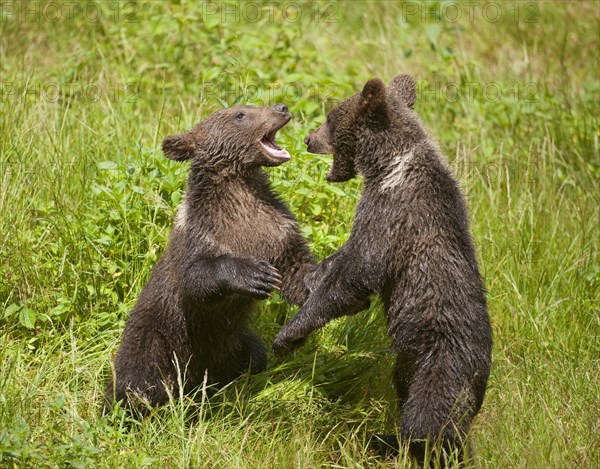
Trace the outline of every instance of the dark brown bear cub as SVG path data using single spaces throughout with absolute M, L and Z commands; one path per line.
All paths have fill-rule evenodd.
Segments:
M 303 281 L 306 274 L 314 269 L 314 261 L 299 230 L 296 220 L 287 207 L 273 192 L 261 166 L 276 166 L 289 160 L 291 155 L 275 143 L 275 135 L 291 118 L 286 106 L 280 104 L 269 108 L 238 106 L 216 112 L 189 132 L 165 138 L 162 147 L 166 156 L 177 161 L 192 160 L 186 194 L 177 214 L 167 249 L 157 263 L 126 324 L 123 338 L 114 363 L 114 379 L 107 388 L 107 402 L 123 401 L 125 405 L 141 410 L 167 402 L 171 393 L 177 394 L 182 379 L 186 393 L 202 384 L 206 374 L 208 384 L 225 384 L 247 372 L 255 373 L 266 369 L 267 360 L 263 341 L 247 327 L 257 301 L 267 298 L 274 289 L 280 289 L 282 296 L 292 303 L 301 305 L 309 293 Z
M 409 443 L 410 453 L 423 461 L 427 438 L 433 446 L 440 440 L 445 452 L 461 447 L 472 420 L 482 405 L 491 363 L 492 334 L 483 286 L 469 230 L 466 204 L 436 145 L 432 143 L 412 107 L 416 98 L 416 86 L 411 76 L 399 75 L 387 87 L 378 79 L 369 80 L 362 92 L 344 101 L 329 114 L 325 123 L 305 140 L 309 151 L 315 153 L 333 153 L 333 164 L 328 176 L 329 181 L 346 181 L 359 173 L 364 176 L 364 191 L 358 206 L 350 238 L 337 253 L 325 260 L 307 280 L 311 294 L 297 315 L 282 328 L 274 343 L 275 352 L 284 353 L 300 345 L 311 332 L 334 318 L 355 313 L 367 305 L 370 294 L 380 294 L 383 300 L 390 335 L 397 358 L 394 379 L 402 410 L 400 437 Z

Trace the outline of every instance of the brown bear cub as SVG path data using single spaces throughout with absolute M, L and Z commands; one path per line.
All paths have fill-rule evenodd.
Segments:
M 379 78 L 368 81 L 362 90 L 333 109 L 322 126 L 306 138 L 309 152 L 333 154 L 333 165 L 327 177 L 329 181 L 347 181 L 359 173 L 364 176 L 364 191 L 358 205 L 350 238 L 334 255 L 325 260 L 307 280 L 310 296 L 296 316 L 283 327 L 274 343 L 275 353 L 286 353 L 299 346 L 310 333 L 335 318 L 358 312 L 367 305 L 370 294 L 381 294 L 390 334 L 397 357 L 394 380 L 402 411 L 400 438 L 408 443 L 411 454 L 423 461 L 427 439 L 434 445 L 439 441 L 445 452 L 461 447 L 473 419 L 481 407 L 491 366 L 492 334 L 484 290 L 469 229 L 466 203 L 437 146 L 430 139 L 412 107 L 416 99 L 416 84 L 410 76 L 398 75 L 387 88 Z M 385 437 L 394 444 L 395 438 Z
M 177 395 L 182 381 L 186 394 L 204 383 L 205 375 L 208 384 L 225 384 L 247 372 L 256 373 L 266 369 L 267 359 L 263 341 L 247 327 L 257 300 L 266 299 L 275 288 L 290 302 L 301 306 L 308 294 L 303 278 L 315 268 L 314 260 L 290 210 L 273 192 L 262 166 L 277 166 L 289 160 L 290 154 L 275 143 L 276 132 L 292 119 L 286 105 L 279 104 L 268 108 L 238 106 L 218 111 L 201 122 L 191 131 L 165 138 L 162 147 L 166 156 L 177 161 L 191 160 L 186 194 L 175 219 L 167 249 L 157 263 L 126 324 L 123 338 L 114 363 L 114 378 L 107 388 L 107 403 L 119 401 L 144 413 L 151 407 L 168 402 L 170 392 Z

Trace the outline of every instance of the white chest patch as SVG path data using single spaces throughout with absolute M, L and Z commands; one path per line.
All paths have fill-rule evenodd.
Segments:
M 174 226 L 180 230 L 184 230 L 188 222 L 188 204 L 186 199 L 184 198 L 179 207 L 174 221 Z
M 404 172 L 408 162 L 413 158 L 413 150 L 409 150 L 409 151 L 396 155 L 392 160 L 389 166 L 389 172 L 382 182 L 381 191 L 384 191 L 395 187 L 401 184 L 404 178 Z
M 194 220 L 189 218 L 193 217 L 193 211 L 191 211 L 189 204 L 185 198 L 182 201 L 174 218 L 174 223 L 173 228 L 183 232 L 193 227 Z M 207 246 L 216 247 L 216 246 L 220 247 L 223 252 L 228 252 L 228 250 L 223 248 L 220 244 L 217 243 L 212 233 L 205 231 L 201 231 L 199 234 L 195 232 L 195 242 Z

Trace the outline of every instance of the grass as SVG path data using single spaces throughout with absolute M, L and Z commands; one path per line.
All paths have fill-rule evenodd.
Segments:
M 471 18 L 464 3 L 460 20 L 447 2 L 314 2 L 277 5 L 263 4 L 261 18 L 250 7 L 258 2 L 225 4 L 186 1 L 119 3 L 109 1 L 66 7 L 59 16 L 43 2 L 28 3 L 40 12 L 22 16 L 23 2 L 2 2 L 0 14 L 0 337 L 0 467 L 409 467 L 406 456 L 384 461 L 368 451 L 366 443 L 373 431 L 393 431 L 397 418 L 390 376 L 392 360 L 380 306 L 374 305 L 368 313 L 336 321 L 317 334 L 292 359 L 272 359 L 268 372 L 232 384 L 209 401 L 178 396 L 144 422 L 131 421 L 123 412 L 100 416 L 100 398 L 128 314 L 167 240 L 172 219 L 184 189 L 186 167 L 163 158 L 159 143 L 164 136 L 186 129 L 224 104 L 286 102 L 296 119 L 279 136 L 294 158 L 290 163 L 269 171 L 275 187 L 292 207 L 319 260 L 334 252 L 348 236 L 361 181 L 332 185 L 324 181 L 330 158 L 306 154 L 302 139 L 335 103 L 356 91 L 373 75 L 389 80 L 398 72 L 410 72 L 419 81 L 418 111 L 447 156 L 469 200 L 472 229 L 485 278 L 495 338 L 493 367 L 485 403 L 472 428 L 473 468 L 592 468 L 600 466 L 599 289 L 600 283 L 599 232 L 599 6 L 594 1 L 498 3 L 501 14 L 476 5 Z M 264 303 L 254 325 L 268 344 L 293 309 L 276 296 Z

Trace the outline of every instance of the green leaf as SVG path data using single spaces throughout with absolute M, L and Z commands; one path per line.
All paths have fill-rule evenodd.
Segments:
M 19 321 L 21 325 L 28 329 L 34 329 L 37 315 L 34 311 L 28 308 L 23 308 L 20 312 L 19 317 Z
M 49 315 L 61 318 L 66 315 L 69 311 L 70 310 L 70 306 L 66 304 L 60 304 L 52 308 L 48 313 Z
M 179 203 L 181 199 L 181 191 L 177 190 L 171 194 L 171 200 L 174 206 L 177 206 Z
M 104 170 L 114 170 L 118 168 L 118 164 L 115 162 L 109 161 L 106 161 L 102 162 L 98 162 L 97 165 L 99 169 Z
M 306 182 L 313 186 L 317 184 L 313 178 L 309 175 L 305 173 L 303 175 L 302 173 L 301 179 Z
M 7 318 L 16 314 L 16 313 L 23 307 L 14 303 L 13 303 L 6 308 L 3 315 L 3 318 Z
M 330 191 L 336 194 L 341 196 L 345 196 L 347 195 L 343 190 L 336 186 L 330 185 L 327 186 Z

